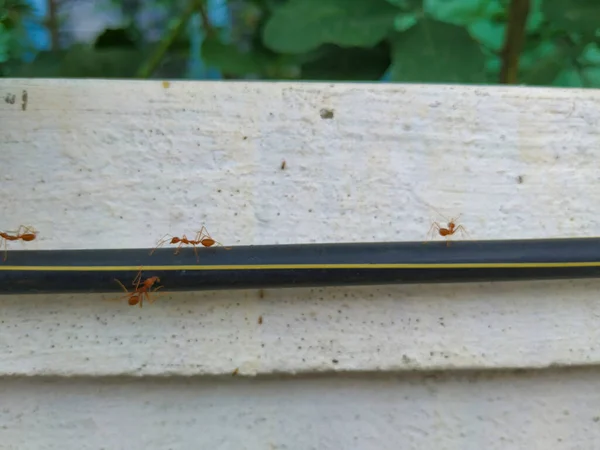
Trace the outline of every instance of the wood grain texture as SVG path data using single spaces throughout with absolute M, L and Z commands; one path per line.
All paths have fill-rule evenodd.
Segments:
M 401 240 L 424 240 L 432 220 L 458 215 L 473 239 L 599 236 L 600 229 L 597 151 L 599 141 L 600 91 L 496 87 L 291 83 L 192 82 L 0 79 L 0 230 L 31 223 L 41 232 L 38 241 L 10 248 L 105 248 L 150 247 L 165 233 L 190 235 L 204 223 L 215 238 L 226 245 Z M 100 375 L 105 374 L 228 374 L 238 367 L 240 375 L 334 371 L 383 371 L 470 368 L 537 367 L 596 364 L 600 359 L 598 323 L 600 280 L 581 281 L 331 289 L 270 290 L 262 299 L 257 291 L 168 295 L 141 310 L 97 296 L 32 296 L 0 298 L 0 374 Z M 21 104 L 22 91 L 28 92 L 26 109 Z M 15 104 L 3 100 L 15 94 Z
M 595 368 L 589 369 L 511 373 L 471 374 L 448 373 L 424 378 L 418 374 L 361 377 L 351 376 L 254 379 L 205 379 L 195 378 L 143 379 L 4 379 L 1 384 L 0 435 L 3 448 L 19 450 L 55 450 L 106 449 L 116 450 L 263 449 L 385 450 L 442 448 L 468 450 L 594 449 L 597 445 L 600 426 L 600 372 Z

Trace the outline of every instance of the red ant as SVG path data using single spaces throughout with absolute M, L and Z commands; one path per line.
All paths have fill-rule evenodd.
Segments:
M 194 239 L 188 239 L 185 234 L 181 237 L 166 235 L 158 241 L 157 245 L 150 253 L 151 256 L 154 252 L 154 251 L 166 243 L 174 244 L 179 244 L 174 254 L 177 255 L 183 245 L 192 245 L 197 259 L 198 260 L 197 246 L 201 245 L 205 247 L 210 247 L 216 244 L 223 247 L 229 251 L 230 247 L 224 247 L 221 243 L 214 240 L 209 234 L 204 225 L 197 233 Z
M 428 233 L 429 238 L 433 238 L 433 233 L 437 232 L 440 236 L 445 237 L 447 241 L 446 245 L 449 246 L 450 242 L 449 237 L 453 235 L 459 230 L 463 236 L 468 234 L 465 228 L 461 225 L 455 225 L 460 215 L 455 218 L 451 218 L 447 223 L 446 227 L 441 226 L 438 222 L 433 222 L 433 223 Z
M 4 245 L 5 251 L 3 260 L 6 261 L 7 259 L 7 242 L 21 240 L 25 242 L 29 242 L 34 240 L 37 236 L 37 231 L 33 227 L 21 225 L 16 232 L 0 232 L 0 246 L 4 239 Z
M 136 288 L 130 293 L 125 286 L 117 279 L 115 279 L 126 293 L 128 298 L 128 305 L 133 306 L 139 304 L 141 308 L 145 297 L 149 303 L 154 303 L 150 296 L 150 292 L 155 292 L 162 288 L 162 285 L 153 289 L 151 288 L 155 283 L 160 282 L 160 278 L 156 276 L 148 278 L 142 282 L 141 279 L 142 271 L 141 268 L 138 274 L 131 284 Z

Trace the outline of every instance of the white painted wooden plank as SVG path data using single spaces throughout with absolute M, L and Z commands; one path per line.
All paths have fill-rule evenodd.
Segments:
M 429 205 L 449 216 L 458 215 L 473 238 L 520 238 L 600 235 L 598 171 L 596 160 L 600 98 L 599 91 L 461 86 L 184 82 L 129 81 L 1 79 L 0 98 L 15 94 L 16 103 L 0 102 L 0 229 L 32 223 L 41 233 L 27 249 L 149 247 L 164 233 L 192 233 L 204 222 L 215 238 L 226 244 L 240 244 L 406 240 L 423 240 L 433 219 L 441 219 Z M 164 295 L 159 302 L 143 310 L 109 302 L 98 296 L 25 296 L 0 298 L 0 374 L 221 374 L 240 367 L 240 374 L 289 372 L 521 367 L 594 364 L 600 360 L 597 325 L 599 280 L 580 281 L 330 289 L 272 290 L 261 300 L 256 291 Z M 333 119 L 321 119 L 321 109 L 333 110 Z M 27 106 L 24 112 L 19 97 L 27 90 Z
M 349 450 L 424 449 L 498 450 L 595 449 L 600 438 L 600 372 L 595 369 L 509 374 L 420 376 L 349 378 L 343 376 L 293 379 L 215 380 L 177 378 L 168 380 L 86 379 L 41 380 L 37 379 L 0 379 L 0 437 L 2 448 L 19 450 L 40 449 L 182 450 L 195 449 L 289 449 Z

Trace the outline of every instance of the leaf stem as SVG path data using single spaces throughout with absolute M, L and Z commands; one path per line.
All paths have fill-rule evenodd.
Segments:
M 184 29 L 188 21 L 192 14 L 202 7 L 205 0 L 190 0 L 186 8 L 178 19 L 176 25 L 169 30 L 167 32 L 157 46 L 155 50 L 143 64 L 139 68 L 136 75 L 139 78 L 149 78 L 158 66 L 169 48 Z
M 207 38 L 211 38 L 216 36 L 216 32 L 212 25 L 210 21 L 204 4 L 199 5 L 199 11 L 203 28 L 204 28 L 205 33 Z
M 58 13 L 58 7 L 57 0 L 48 0 L 48 5 L 47 3 L 48 11 L 47 26 L 50 32 L 51 40 L 51 50 L 55 51 L 59 50 L 60 43 L 59 42 L 59 36 Z
M 500 76 L 500 83 L 507 84 L 516 84 L 518 72 L 519 58 L 525 39 L 525 28 L 530 8 L 530 0 L 511 0 L 504 46 L 502 52 L 502 64 Z

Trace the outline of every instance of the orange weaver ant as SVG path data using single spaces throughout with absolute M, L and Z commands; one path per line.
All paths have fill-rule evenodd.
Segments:
M 21 240 L 25 242 L 29 242 L 34 240 L 37 236 L 37 231 L 33 227 L 21 225 L 16 232 L 0 232 L 0 246 L 4 239 L 4 247 L 5 251 L 3 260 L 6 261 L 7 259 L 7 242 Z
M 134 306 L 138 304 L 141 308 L 145 297 L 149 303 L 154 303 L 149 294 L 155 292 L 162 288 L 162 285 L 153 289 L 151 288 L 155 283 L 160 282 L 160 278 L 156 276 L 148 278 L 142 282 L 141 279 L 142 272 L 141 268 L 138 274 L 131 284 L 136 288 L 130 293 L 125 286 L 117 279 L 114 280 L 120 285 L 127 295 L 122 298 L 127 297 L 129 306 Z
M 174 253 L 176 256 L 183 245 L 192 245 L 197 259 L 198 260 L 197 246 L 201 245 L 205 247 L 210 247 L 216 244 L 223 247 L 229 251 L 230 247 L 225 247 L 210 236 L 204 225 L 197 233 L 194 239 L 188 239 L 185 234 L 181 237 L 166 235 L 158 241 L 157 245 L 150 253 L 151 256 L 156 250 L 167 242 L 174 245 L 179 244 Z
M 450 242 L 449 237 L 453 235 L 459 230 L 463 236 L 468 234 L 465 228 L 461 225 L 456 224 L 460 216 L 460 215 L 455 218 L 452 218 L 448 220 L 446 227 L 441 226 L 438 222 L 433 222 L 433 223 L 428 233 L 428 237 L 433 238 L 433 234 L 436 232 L 447 240 L 446 245 L 449 246 Z

